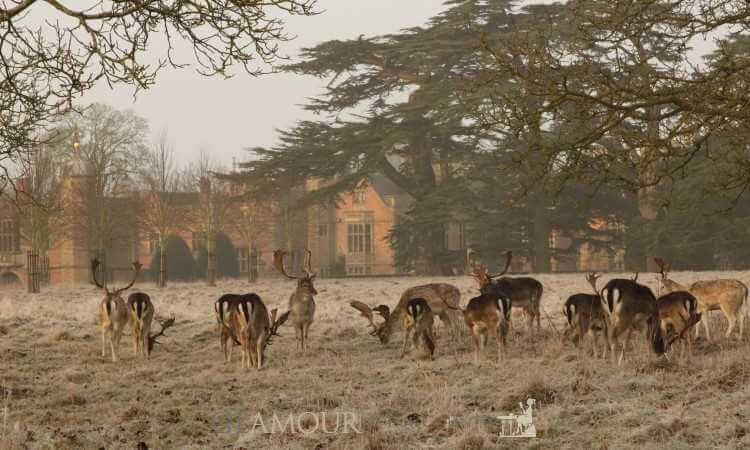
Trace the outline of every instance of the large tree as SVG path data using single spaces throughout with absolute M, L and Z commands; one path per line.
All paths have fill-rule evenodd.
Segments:
M 312 15 L 315 0 L 272 0 L 246 2 L 211 0 L 196 2 L 149 0 L 134 2 L 104 2 L 92 0 L 81 2 L 64 2 L 57 0 L 7 0 L 0 5 L 0 73 L 0 160 L 4 169 L 51 137 L 44 130 L 73 108 L 74 101 L 99 82 L 132 86 L 137 91 L 152 87 L 161 68 L 182 68 L 194 61 L 199 73 L 208 76 L 231 76 L 233 68 L 238 67 L 253 75 L 269 72 L 269 65 L 280 57 L 279 43 L 290 39 L 284 28 L 283 15 Z M 154 62 L 148 52 L 156 44 L 166 44 L 167 53 Z M 184 45 L 191 49 L 186 60 L 177 55 L 174 49 Z M 5 181 L 10 180 L 6 175 L 0 174 Z

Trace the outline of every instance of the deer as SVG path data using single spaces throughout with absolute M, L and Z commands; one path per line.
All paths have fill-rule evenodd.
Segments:
M 540 322 L 541 314 L 541 300 L 543 292 L 543 287 L 542 283 L 535 279 L 530 277 L 509 277 L 503 276 L 507 271 L 510 266 L 512 255 L 512 251 L 506 253 L 506 263 L 505 267 L 501 273 L 490 275 L 485 267 L 481 265 L 477 266 L 472 262 L 472 275 L 477 282 L 481 293 L 486 293 L 497 291 L 508 294 L 511 299 L 512 307 L 521 308 L 527 317 L 527 323 L 529 331 L 532 331 L 534 318 L 536 318 L 537 332 L 541 330 Z M 470 249 L 467 252 L 467 259 L 472 252 Z
M 406 308 L 407 314 L 404 315 L 403 325 L 404 329 L 404 340 L 402 352 L 400 358 L 403 359 L 406 353 L 408 344 L 409 336 L 412 330 L 414 330 L 414 334 L 413 338 L 415 347 L 419 348 L 420 337 L 429 353 L 430 360 L 434 358 L 435 344 L 433 333 L 434 316 L 428 302 L 423 298 L 413 298 L 408 301 Z
M 224 294 L 215 302 L 214 306 L 217 322 L 217 330 L 219 335 L 220 347 L 223 353 L 226 362 L 230 362 L 231 358 L 231 353 L 232 347 L 227 347 L 228 340 L 231 339 L 234 345 L 241 345 L 228 319 L 232 309 L 237 307 L 237 304 L 243 300 L 243 296 L 238 294 Z
M 150 352 L 148 344 L 148 339 L 154 314 L 154 308 L 149 296 L 142 292 L 137 292 L 129 295 L 127 302 L 130 318 L 131 330 L 135 355 L 145 355 L 148 360 L 150 357 Z
M 277 330 L 287 319 L 289 315 L 289 310 L 276 319 L 277 309 L 272 310 L 270 317 L 267 309 L 264 303 L 258 295 L 254 293 L 242 295 L 240 300 L 233 303 L 230 308 L 229 317 L 230 326 L 240 342 L 242 350 L 242 368 L 253 366 L 260 370 L 263 364 L 265 348 L 271 343 L 272 336 L 278 336 Z
M 318 294 L 314 286 L 314 281 L 316 274 L 312 272 L 310 265 L 311 256 L 311 252 L 306 249 L 306 256 L 303 271 L 306 273 L 302 276 L 292 276 L 288 275 L 284 267 L 283 258 L 286 252 L 279 249 L 273 252 L 273 263 L 275 268 L 282 274 L 288 278 L 297 280 L 297 286 L 295 291 L 290 295 L 289 302 L 289 317 L 294 327 L 295 331 L 298 351 L 304 352 L 307 346 L 308 331 L 313 321 L 315 312 L 315 305 L 314 296 Z
M 446 302 L 447 308 L 460 310 L 463 314 L 464 320 L 472 336 L 475 352 L 474 362 L 478 365 L 480 352 L 483 352 L 487 344 L 488 334 L 493 334 L 496 340 L 498 348 L 498 361 L 502 361 L 506 350 L 512 300 L 509 296 L 499 290 L 494 290 L 470 299 L 465 309 L 453 307 Z
M 672 336 L 665 347 L 669 349 L 674 341 L 678 339 L 682 342 L 680 354 L 680 358 L 683 358 L 686 348 L 690 357 L 692 354 L 692 341 L 689 337 L 686 339 L 682 339 L 689 328 L 699 322 L 701 315 L 697 310 L 698 306 L 697 300 L 691 293 L 684 291 L 675 291 L 662 296 L 657 299 L 661 331 L 665 337 Z
M 120 294 L 131 287 L 135 282 L 142 266 L 138 261 L 133 263 L 134 274 L 131 282 L 123 288 L 111 290 L 98 281 L 96 275 L 96 271 L 100 263 L 96 258 L 91 261 L 91 267 L 94 284 L 99 288 L 104 290 L 105 296 L 100 303 L 99 308 L 100 324 L 102 331 L 102 357 L 106 357 L 106 347 L 108 342 L 110 347 L 112 356 L 112 361 L 117 363 L 118 359 L 116 348 L 119 344 L 125 327 L 129 318 L 128 310 Z
M 742 339 L 745 318 L 748 313 L 748 287 L 743 283 L 735 279 L 724 279 L 697 281 L 688 287 L 672 280 L 667 276 L 672 265 L 661 258 L 653 258 L 660 270 L 656 273 L 659 278 L 659 286 L 667 292 L 684 291 L 688 292 L 696 298 L 698 303 L 698 310 L 701 314 L 703 326 L 705 330 L 707 340 L 711 341 L 707 312 L 720 309 L 728 321 L 729 325 L 724 338 L 729 338 L 737 322 L 739 322 L 739 339 Z M 696 329 L 695 337 L 699 337 L 700 329 L 700 322 Z
M 451 284 L 443 283 L 433 283 L 411 287 L 405 290 L 402 294 L 397 304 L 392 311 L 385 305 L 379 305 L 375 308 L 371 308 L 363 303 L 356 301 L 349 303 L 353 308 L 358 309 L 369 322 L 368 324 L 372 329 L 370 334 L 379 338 L 381 344 L 386 345 L 390 341 L 390 337 L 399 323 L 403 324 L 403 317 L 407 312 L 407 307 L 410 299 L 422 298 L 429 306 L 433 315 L 439 317 L 446 327 L 452 329 L 455 335 L 457 331 L 457 319 L 451 309 L 459 309 L 460 299 L 460 290 Z M 379 312 L 385 321 L 377 326 L 372 319 L 372 311 Z
M 605 341 L 603 357 L 606 357 L 607 347 L 606 343 L 607 325 L 599 296 L 585 293 L 579 293 L 570 296 L 565 302 L 563 312 L 567 320 L 567 327 L 563 334 L 564 338 L 568 337 L 572 332 L 572 340 L 576 348 L 585 335 L 590 335 L 593 339 L 593 349 L 594 357 L 598 358 L 598 340 L 600 332 L 605 335 Z M 600 276 L 593 272 L 586 275 L 586 280 L 594 285 Z
M 599 291 L 596 286 L 596 281 L 599 277 L 595 273 L 587 278 L 595 294 L 599 296 L 607 326 L 607 339 L 613 364 L 616 357 L 616 349 L 618 342 L 618 337 L 627 330 L 626 341 L 622 348 L 618 361 L 618 366 L 622 364 L 626 347 L 629 342 L 633 330 L 640 330 L 645 324 L 647 340 L 653 353 L 660 355 L 665 353 L 665 342 L 660 325 L 659 314 L 655 296 L 649 288 L 630 279 L 612 279 Z

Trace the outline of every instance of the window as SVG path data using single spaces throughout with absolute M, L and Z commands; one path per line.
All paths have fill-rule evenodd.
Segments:
M 249 270 L 249 253 L 247 248 L 240 248 L 238 252 L 238 261 L 239 273 L 246 274 Z
M 157 233 L 150 233 L 149 236 L 149 254 L 154 254 L 157 249 L 159 248 L 159 244 L 158 235 Z
M 353 203 L 356 204 L 362 204 L 364 203 L 366 198 L 365 191 L 363 190 L 359 190 L 354 192 L 353 197 Z
M 372 224 L 359 224 L 348 224 L 348 253 L 364 253 L 368 254 L 372 253 L 372 238 L 371 234 Z
M 327 235 L 327 226 L 325 225 L 319 225 L 319 236 L 323 237 Z
M 372 274 L 372 265 L 348 265 L 347 268 L 347 275 L 368 275 Z
M 20 250 L 20 243 L 18 239 L 18 235 L 15 222 L 11 219 L 8 219 L 0 221 L 0 252 L 8 253 L 18 251 Z
M 192 232 L 192 251 L 197 251 L 205 247 L 206 243 L 206 238 L 205 233 L 199 232 Z

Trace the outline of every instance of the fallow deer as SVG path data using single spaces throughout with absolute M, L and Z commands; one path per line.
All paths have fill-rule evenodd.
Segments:
M 215 302 L 214 307 L 217 323 L 220 345 L 222 351 L 226 362 L 230 362 L 231 358 L 231 353 L 232 347 L 227 347 L 228 341 L 231 339 L 235 345 L 240 345 L 238 338 L 229 321 L 229 315 L 232 309 L 236 308 L 239 302 L 243 301 L 243 296 L 238 294 L 224 294 Z
M 659 314 L 655 296 L 649 288 L 630 279 L 612 279 L 599 292 L 596 287 L 596 278 L 595 274 L 588 279 L 595 293 L 599 296 L 607 325 L 607 337 L 613 363 L 616 357 L 615 349 L 618 343 L 618 337 L 627 329 L 627 336 L 618 361 L 619 366 L 623 361 L 626 346 L 629 342 L 633 330 L 640 330 L 645 324 L 647 340 L 653 352 L 662 355 L 665 351 L 665 341 L 660 327 Z
M 703 326 L 705 330 L 707 339 L 711 341 L 707 312 L 720 309 L 729 322 L 724 338 L 729 338 L 735 325 L 739 320 L 739 339 L 742 339 L 745 318 L 748 313 L 748 287 L 743 283 L 734 279 L 725 279 L 698 281 L 689 286 L 682 285 L 668 278 L 668 273 L 672 265 L 667 263 L 662 258 L 653 258 L 659 267 L 660 285 L 667 293 L 678 291 L 686 291 L 690 293 L 698 300 L 698 310 L 701 314 Z M 696 338 L 699 334 L 700 322 L 696 329 Z
M 238 337 L 242 350 L 242 367 L 245 368 L 245 361 L 247 361 L 247 368 L 253 366 L 260 370 L 264 359 L 264 352 L 273 335 L 278 335 L 277 330 L 287 319 L 289 312 L 285 313 L 276 321 L 277 309 L 273 310 L 270 319 L 266 306 L 257 294 L 251 293 L 241 296 L 240 300 L 232 303 L 229 314 L 229 322 L 234 334 Z
M 297 286 L 295 291 L 290 295 L 289 302 L 289 316 L 294 327 L 297 341 L 298 350 L 304 352 L 307 346 L 308 331 L 313 321 L 316 307 L 314 297 L 317 293 L 313 283 L 316 276 L 311 270 L 310 264 L 311 256 L 311 252 L 306 249 L 306 256 L 303 270 L 306 274 L 302 276 L 292 276 L 288 275 L 284 267 L 283 258 L 286 252 L 279 250 L 275 250 L 273 254 L 274 260 L 274 267 L 282 274 L 288 278 L 297 280 Z
M 585 335 L 590 335 L 593 339 L 593 346 L 594 358 L 598 357 L 598 340 L 600 332 L 605 335 L 605 341 L 603 357 L 606 357 L 607 346 L 606 343 L 607 325 L 602 308 L 602 303 L 598 295 L 579 293 L 571 296 L 566 300 L 563 311 L 567 320 L 567 326 L 564 334 L 564 338 L 573 333 L 572 339 L 575 346 L 578 346 Z M 594 273 L 590 273 L 586 276 L 586 280 L 595 285 L 596 280 L 599 276 Z
M 404 342 L 400 359 L 404 357 L 407 349 L 409 336 L 412 330 L 414 331 L 414 345 L 418 349 L 420 340 L 425 343 L 425 348 L 428 350 L 430 359 L 434 358 L 435 342 L 433 334 L 434 315 L 427 301 L 423 298 L 413 298 L 408 301 L 406 308 L 407 313 L 404 316 L 404 320 L 403 324 L 404 330 Z
M 142 292 L 136 292 L 129 295 L 127 303 L 130 316 L 130 323 L 133 340 L 134 352 L 136 355 L 144 353 L 148 360 L 150 357 L 148 342 L 151 326 L 154 315 L 154 308 L 149 296 Z
M 460 292 L 458 288 L 450 284 L 444 283 L 433 283 L 409 288 L 403 292 L 397 305 L 392 311 L 385 305 L 380 305 L 372 310 L 380 313 L 385 321 L 380 325 L 375 325 L 372 319 L 372 312 L 369 306 L 357 301 L 350 302 L 351 306 L 361 311 L 367 319 L 369 313 L 369 325 L 374 328 L 370 335 L 376 335 L 382 344 L 387 344 L 392 333 L 399 323 L 403 324 L 402 318 L 406 314 L 409 301 L 416 298 L 421 298 L 426 301 L 434 316 L 439 317 L 446 327 L 451 329 L 456 334 L 458 325 L 456 315 L 451 309 L 460 311 Z
M 105 291 L 105 297 L 100 303 L 99 307 L 100 317 L 100 323 L 102 330 L 102 357 L 106 357 L 106 346 L 108 342 L 111 349 L 113 362 L 117 362 L 118 358 L 116 348 L 119 344 L 125 327 L 127 324 L 129 316 L 127 307 L 120 294 L 131 287 L 134 283 L 142 266 L 137 262 L 133 262 L 134 273 L 132 281 L 126 286 L 122 288 L 111 290 L 102 284 L 97 280 L 96 273 L 99 263 L 98 259 L 93 259 L 91 263 L 91 268 L 95 285 Z
M 504 359 L 506 340 L 509 325 L 512 300 L 502 292 L 495 290 L 470 299 L 465 309 L 456 308 L 446 304 L 449 308 L 461 310 L 466 324 L 472 335 L 475 351 L 475 363 L 478 363 L 480 352 L 483 352 L 488 340 L 488 333 L 494 335 L 498 348 L 498 362 Z
M 684 291 L 675 291 L 658 298 L 657 303 L 659 313 L 661 330 L 666 339 L 668 339 L 667 350 L 675 339 L 680 339 L 682 342 L 680 356 L 682 358 L 687 347 L 689 355 L 692 355 L 692 341 L 689 336 L 685 340 L 683 337 L 688 329 L 699 321 L 701 315 L 697 310 L 697 300 L 691 293 Z
M 490 275 L 485 267 L 481 266 L 478 267 L 472 263 L 473 276 L 479 285 L 480 291 L 482 294 L 496 291 L 510 296 L 511 302 L 513 307 L 522 309 L 527 318 L 528 328 L 531 332 L 534 319 L 536 317 L 537 331 L 541 330 L 540 322 L 541 314 L 541 300 L 543 292 L 543 285 L 536 279 L 529 277 L 507 277 L 503 276 L 507 271 L 510 266 L 512 256 L 512 252 L 508 251 L 506 255 L 507 258 L 504 270 L 500 273 L 494 275 Z

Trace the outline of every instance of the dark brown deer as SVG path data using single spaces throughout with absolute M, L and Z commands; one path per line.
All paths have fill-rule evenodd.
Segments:
M 510 266 L 512 256 L 512 252 L 508 251 L 506 255 L 507 258 L 504 270 L 500 273 L 494 275 L 490 275 L 485 267 L 472 264 L 473 271 L 472 275 L 479 285 L 481 294 L 495 292 L 497 296 L 503 293 L 509 296 L 511 300 L 512 307 L 522 309 L 527 317 L 527 323 L 529 331 L 531 331 L 534 319 L 536 317 L 537 331 L 541 330 L 540 322 L 541 314 L 541 301 L 543 293 L 543 287 L 542 283 L 535 279 L 530 277 L 509 277 L 503 276 L 507 271 Z
M 684 291 L 675 291 L 662 296 L 657 301 L 657 305 L 659 310 L 660 324 L 663 335 L 667 338 L 672 338 L 672 340 L 668 340 L 667 350 L 670 346 L 674 339 L 680 339 L 682 343 L 680 354 L 680 358 L 684 357 L 686 347 L 688 351 L 688 355 L 692 355 L 692 341 L 689 336 L 685 340 L 683 337 L 691 326 L 697 323 L 700 319 L 701 314 L 697 311 L 698 304 L 697 300 L 691 293 Z
M 578 346 L 585 335 L 590 335 L 593 339 L 593 346 L 594 358 L 598 357 L 598 338 L 600 333 L 605 336 L 605 342 L 603 356 L 606 357 L 607 345 L 606 346 L 607 324 L 602 307 L 602 303 L 598 295 L 579 293 L 571 296 L 566 300 L 563 311 L 566 317 L 568 324 L 564 333 L 564 337 L 569 336 L 572 332 L 572 338 L 574 345 Z M 586 275 L 586 280 L 591 284 L 595 286 L 596 280 L 600 276 L 595 273 L 590 273 Z
M 708 311 L 721 310 L 729 323 L 725 338 L 730 337 L 736 323 L 739 322 L 739 339 L 742 339 L 745 318 L 748 313 L 748 287 L 743 283 L 734 279 L 725 279 L 698 281 L 689 286 L 683 285 L 668 278 L 668 273 L 672 265 L 659 258 L 653 258 L 659 267 L 660 285 L 666 293 L 678 291 L 687 291 L 697 299 L 698 305 L 698 312 L 700 312 L 707 339 L 711 340 L 708 321 Z M 696 337 L 699 335 L 700 323 L 696 328 Z
M 242 350 L 242 367 L 256 367 L 259 371 L 263 364 L 265 350 L 273 335 L 278 335 L 277 330 L 287 319 L 289 312 L 285 313 L 276 321 L 277 309 L 273 310 L 270 317 L 267 309 L 264 303 L 256 293 L 251 293 L 242 296 L 238 301 L 233 302 L 229 314 L 229 320 L 230 326 L 240 342 Z
M 430 359 L 434 359 L 435 341 L 433 334 L 434 315 L 427 301 L 423 298 L 414 298 L 409 300 L 406 307 L 407 312 L 404 316 L 404 340 L 401 358 L 405 356 L 408 344 L 409 336 L 412 330 L 414 331 L 414 346 L 419 349 L 419 341 L 423 342 L 429 354 Z
M 629 342 L 633 330 L 641 330 L 645 324 L 647 339 L 653 352 L 662 355 L 665 351 L 665 341 L 660 327 L 659 314 L 655 296 L 649 288 L 630 279 L 612 279 L 599 292 L 596 287 L 596 277 L 592 277 L 589 281 L 595 294 L 599 296 L 607 325 L 607 337 L 613 363 L 615 359 L 618 337 L 627 330 L 627 336 L 618 361 L 619 366 L 623 361 L 626 346 Z
M 274 258 L 274 267 L 282 274 L 288 278 L 297 280 L 297 286 L 295 291 L 290 295 L 289 302 L 289 317 L 294 327 L 298 346 L 298 350 L 304 352 L 307 346 L 308 331 L 313 321 L 316 307 L 314 297 L 318 293 L 314 287 L 314 280 L 316 276 L 312 271 L 310 265 L 311 261 L 311 252 L 306 249 L 306 256 L 303 271 L 306 273 L 302 276 L 292 276 L 288 275 L 284 267 L 283 258 L 286 252 L 279 250 L 275 250 L 273 254 Z
M 150 359 L 150 353 L 148 343 L 148 339 L 154 314 L 154 308 L 150 298 L 146 293 L 141 292 L 137 292 L 129 295 L 127 303 L 130 316 L 131 331 L 133 339 L 134 351 L 136 355 L 140 354 L 144 355 Z
M 129 316 L 127 307 L 120 294 L 131 287 L 134 283 L 142 266 L 137 261 L 133 263 L 134 273 L 132 281 L 126 287 L 111 290 L 107 287 L 102 285 L 97 279 L 96 274 L 97 269 L 100 263 L 97 259 L 93 259 L 91 263 L 91 268 L 95 285 L 105 291 L 105 297 L 100 303 L 99 309 L 100 315 L 100 323 L 102 330 L 102 357 L 106 357 L 106 347 L 108 342 L 111 349 L 113 363 L 119 360 L 116 349 L 119 345 L 123 331 L 128 321 Z

